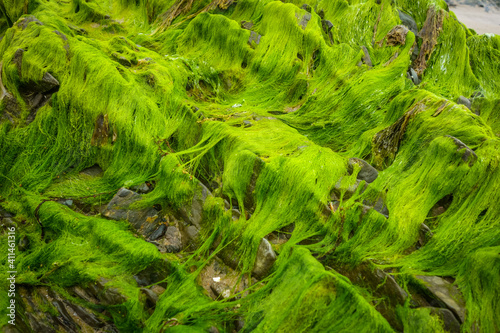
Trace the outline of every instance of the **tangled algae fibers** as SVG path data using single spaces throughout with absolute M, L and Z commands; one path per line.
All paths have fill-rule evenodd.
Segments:
M 42 0 L 0 0 L 0 302 L 0 328 L 9 332 L 500 332 L 500 35 L 478 35 L 459 22 L 444 0 Z

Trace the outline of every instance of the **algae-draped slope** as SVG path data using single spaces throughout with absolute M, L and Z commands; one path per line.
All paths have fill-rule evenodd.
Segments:
M 0 324 L 6 330 L 25 332 L 143 332 L 234 332 L 379 332 L 500 331 L 500 124 L 500 36 L 476 34 L 460 23 L 442 0 L 323 0 L 313 1 L 226 0 L 128 1 L 124 0 L 20 1 L 1 0 L 0 204 L 2 221 L 0 279 L 7 281 L 7 226 L 17 227 L 17 312 L 15 328 L 7 323 L 6 293 L 1 292 Z

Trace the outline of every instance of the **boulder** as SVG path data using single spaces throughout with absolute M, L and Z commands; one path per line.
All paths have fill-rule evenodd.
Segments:
M 462 324 L 464 322 L 466 310 L 465 307 L 465 301 L 461 293 L 458 288 L 449 282 L 442 278 L 437 276 L 421 276 L 417 275 L 416 278 L 424 285 L 431 297 L 435 299 L 441 306 L 449 309 L 459 320 Z
M 259 45 L 261 37 L 262 37 L 261 35 L 251 30 L 248 42 L 251 46 L 253 41 L 257 45 Z
M 130 187 L 131 190 L 141 194 L 146 193 L 148 193 L 150 190 L 149 186 L 145 183 L 143 183 L 133 186 Z
M 276 260 L 276 255 L 271 245 L 267 239 L 262 238 L 259 246 L 255 263 L 253 269 L 252 273 L 258 278 L 262 278 L 267 275 Z
M 444 328 L 446 332 L 453 333 L 460 333 L 461 331 L 461 324 L 450 310 L 442 308 L 439 308 L 429 307 L 431 314 L 431 315 L 435 315 L 439 317 L 441 320 L 443 324 L 443 328 Z
M 421 81 L 420 80 L 416 72 L 413 68 L 410 68 L 408 71 L 407 75 L 408 79 L 410 79 L 413 83 L 415 85 L 419 85 Z
M 135 192 L 129 190 L 125 188 L 121 188 L 105 208 L 102 212 L 102 215 L 110 219 L 117 220 L 127 220 L 136 230 L 140 231 L 143 235 L 147 236 L 157 228 L 162 221 L 158 216 L 158 212 L 155 208 L 151 207 L 143 209 L 131 209 L 130 205 L 138 201 L 142 200 L 142 196 Z
M 321 22 L 323 30 L 324 30 L 326 34 L 330 33 L 333 27 L 333 23 L 331 21 L 327 20 L 322 20 Z
M 361 46 L 361 48 L 363 51 L 364 55 L 362 59 L 363 63 L 364 63 L 370 68 L 374 67 L 373 66 L 370 55 L 367 48 L 365 46 Z
M 149 286 L 154 284 L 158 285 L 163 288 L 167 288 L 167 283 L 163 281 L 169 276 L 171 270 L 170 265 L 167 260 L 162 260 L 154 263 L 150 265 L 145 269 L 133 276 L 139 286 L 142 287 Z
M 36 17 L 32 15 L 28 15 L 19 19 L 17 23 L 17 27 L 22 28 L 20 29 L 25 30 L 31 22 L 35 22 L 36 25 L 43 25 L 43 23 L 36 18 Z
M 249 21 L 241 21 L 241 28 L 248 30 L 251 30 L 254 25 L 253 22 Z
M 194 194 L 193 199 L 190 205 L 183 206 L 180 210 L 180 214 L 184 221 L 195 226 L 199 229 L 201 226 L 203 207 L 204 203 L 208 197 L 212 195 L 210 191 L 206 186 L 199 182 Z
M 127 299 L 117 288 L 113 287 L 106 287 L 106 285 L 109 281 L 106 279 L 101 277 L 94 283 L 90 283 L 85 290 L 88 293 L 93 297 L 98 300 L 100 304 L 107 305 L 116 305 L 121 304 L 127 301 Z
M 307 25 L 310 20 L 312 16 L 310 12 L 306 12 L 302 17 L 299 22 L 299 26 L 304 30 L 306 29 Z
M 348 162 L 348 170 L 351 175 L 354 169 L 354 164 L 358 164 L 361 168 L 357 176 L 358 181 L 359 180 L 363 180 L 369 183 L 373 182 L 378 176 L 378 171 L 372 166 L 367 162 L 359 158 L 350 158 Z
M 471 110 L 472 105 L 471 101 L 467 98 L 463 96 L 459 96 L 456 103 L 460 105 L 464 105 L 465 106 L 470 110 Z
M 469 166 L 471 166 L 476 162 L 478 157 L 477 156 L 473 150 L 471 149 L 464 143 L 458 139 L 452 136 L 448 135 L 445 136 L 453 139 L 454 142 L 457 147 L 457 151 L 463 151 L 462 159 L 464 162 L 468 162 Z
M 181 251 L 183 247 L 182 242 L 181 234 L 178 228 L 174 226 L 169 226 L 167 227 L 165 235 L 161 241 L 162 241 L 162 245 L 165 247 L 165 251 L 169 253 L 177 253 Z
M 310 5 L 306 4 L 304 4 L 301 6 L 301 10 L 302 9 L 308 12 L 309 13 L 311 13 L 312 9 Z
M 404 13 L 400 10 L 398 10 L 400 21 L 401 19 L 402 24 L 408 28 L 411 32 L 415 34 L 415 36 L 418 36 L 418 29 L 416 21 L 409 15 L 405 13 Z
M 403 306 L 409 296 L 404 289 L 397 283 L 393 276 L 375 267 L 369 262 L 365 262 L 353 269 L 349 267 L 341 267 L 337 268 L 338 272 L 350 279 L 352 283 L 361 287 L 369 289 L 373 295 L 381 299 L 380 301 L 376 303 L 376 308 L 382 315 L 396 330 L 401 331 L 403 330 L 403 326 L 395 310 L 398 305 Z

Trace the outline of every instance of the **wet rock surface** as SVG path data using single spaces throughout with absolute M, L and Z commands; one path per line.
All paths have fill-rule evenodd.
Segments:
M 162 332 L 177 331 L 244 332 L 379 332 L 405 331 L 497 332 L 500 287 L 494 282 L 499 266 L 498 257 L 500 160 L 498 36 L 477 34 L 457 20 L 443 1 L 321 1 L 302 3 L 286 1 L 182 0 L 144 3 L 46 0 L 0 4 L 0 239 L 15 251 L 16 284 L 17 324 L 0 330 L 23 332 Z
M 416 278 L 423 282 L 426 287 L 430 293 L 435 299 L 438 303 L 449 309 L 458 319 L 463 324 L 465 317 L 465 302 L 462 295 L 456 286 L 442 278 L 437 276 L 416 276 Z

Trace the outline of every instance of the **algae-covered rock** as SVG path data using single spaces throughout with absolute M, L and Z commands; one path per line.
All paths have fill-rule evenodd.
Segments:
M 500 330 L 499 286 L 500 192 L 500 37 L 492 34 L 478 35 L 460 23 L 444 1 L 427 0 L 291 1 L 228 0 L 124 1 L 112 0 L 34 1 L 0 1 L 0 243 L 4 245 L 0 277 L 5 282 L 16 271 L 15 295 L 1 298 L 17 302 L 15 326 L 9 322 L 10 309 L 0 306 L 0 330 L 26 332 L 161 332 L 173 331 L 250 332 L 430 332 L 453 331 L 490 333 Z
M 464 322 L 465 316 L 464 300 L 459 290 L 453 285 L 447 281 L 440 277 L 436 276 L 416 276 L 417 279 L 421 280 L 428 289 L 437 300 L 445 305 L 449 310 L 453 312 L 456 317 L 461 321 L 459 322 Z
M 267 239 L 263 238 L 260 243 L 258 248 L 257 255 L 254 266 L 252 271 L 256 276 L 261 278 L 265 276 L 270 270 L 276 260 L 276 255 L 271 245 Z

